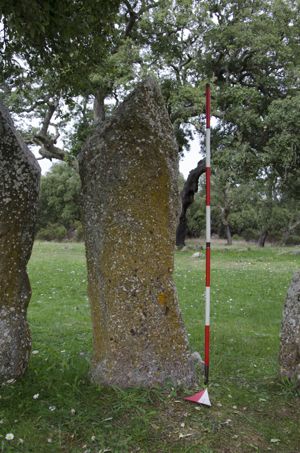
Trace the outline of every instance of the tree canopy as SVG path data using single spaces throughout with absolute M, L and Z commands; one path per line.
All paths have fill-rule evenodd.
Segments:
M 0 7 L 2 25 L 0 49 L 1 53 L 1 67 L 4 78 L 12 78 L 22 83 L 29 73 L 37 77 L 42 77 L 46 69 L 55 74 L 56 84 L 56 89 L 69 91 L 73 88 L 75 92 L 79 90 L 81 84 L 80 80 L 86 72 L 86 67 L 92 68 L 99 64 L 99 60 L 110 48 L 110 37 L 114 28 L 114 20 L 120 4 L 120 0 L 102 0 L 98 1 L 86 0 L 47 0 L 43 1 L 33 0 L 16 1 L 2 0 Z
M 296 199 L 299 191 L 299 67 L 300 57 L 299 34 L 299 4 L 292 0 L 205 1 L 187 0 L 139 0 L 105 1 L 54 0 L 25 2 L 1 1 L 2 29 L 0 49 L 3 79 L 1 86 L 1 95 L 23 122 L 23 131 L 28 142 L 39 146 L 41 157 L 64 160 L 76 167 L 76 157 L 81 146 L 94 122 L 103 121 L 139 80 L 150 73 L 159 79 L 180 150 L 187 149 L 193 134 L 192 125 L 203 140 L 204 124 L 204 85 L 209 80 L 212 85 L 213 101 L 212 112 L 217 122 L 212 134 L 213 164 L 229 191 L 252 182 L 253 188 L 264 187 L 263 193 L 273 194 L 271 198 Z M 32 127 L 32 118 L 39 119 L 39 126 Z

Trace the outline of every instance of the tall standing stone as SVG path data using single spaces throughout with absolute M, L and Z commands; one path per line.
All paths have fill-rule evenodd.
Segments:
M 291 284 L 288 290 L 286 301 L 284 306 L 281 333 L 280 358 L 280 367 L 281 375 L 295 381 L 300 388 L 300 272 L 296 272 L 293 277 Z
M 22 140 L 15 128 L 7 110 L 0 103 L 0 381 L 17 378 L 23 374 L 27 367 L 31 346 L 31 339 L 26 316 L 27 308 L 31 295 L 31 288 L 26 270 L 26 266 L 31 254 L 33 242 L 39 186 L 40 168 L 36 160 Z
M 94 349 L 92 376 L 95 382 L 125 387 L 130 386 L 150 386 L 168 381 L 178 384 L 191 384 L 194 380 L 194 370 L 191 362 L 186 334 L 182 321 L 172 277 L 175 233 L 179 204 L 177 187 L 178 155 L 172 129 L 160 90 L 156 83 L 150 79 L 140 85 L 124 102 L 110 119 L 97 127 L 83 149 L 80 159 L 80 170 L 83 188 L 83 204 L 89 291 L 93 323 Z

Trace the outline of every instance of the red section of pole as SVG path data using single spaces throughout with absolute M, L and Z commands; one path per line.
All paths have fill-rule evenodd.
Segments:
M 211 99 L 210 84 L 206 84 L 206 128 L 210 128 L 210 124 L 211 108 Z

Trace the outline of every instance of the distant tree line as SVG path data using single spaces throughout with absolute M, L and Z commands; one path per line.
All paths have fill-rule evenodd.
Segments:
M 243 184 L 230 186 L 227 181 L 222 181 L 222 174 L 218 176 L 218 169 L 216 169 L 212 177 L 212 233 L 222 238 L 226 238 L 229 245 L 236 239 L 259 242 L 263 232 L 269 232 L 263 239 L 287 245 L 292 244 L 300 244 L 300 221 L 299 217 L 300 207 L 299 200 L 281 192 L 274 187 L 270 196 L 267 192 L 268 188 L 263 179 L 259 181 L 252 181 Z M 37 239 L 46 240 L 83 240 L 80 207 L 80 181 L 78 173 L 66 163 L 59 163 L 54 165 L 46 175 L 42 176 L 37 229 Z M 195 201 L 189 208 L 187 212 L 187 237 L 193 237 L 198 238 L 205 235 L 205 190 L 204 179 L 200 181 L 199 190 L 195 195 Z M 184 176 L 180 174 L 178 184 L 181 191 L 185 182 Z
M 300 203 L 297 197 L 293 198 L 287 194 L 278 193 L 275 188 L 268 194 L 269 187 L 262 181 L 254 181 L 230 187 L 223 184 L 216 171 L 212 178 L 212 233 L 227 240 L 227 244 L 231 245 L 234 240 L 242 239 L 255 242 L 260 246 L 264 246 L 266 240 L 277 244 L 288 245 L 300 244 Z M 187 212 L 187 237 L 194 237 L 205 236 L 205 187 L 201 181 L 199 191 L 195 196 L 195 200 Z

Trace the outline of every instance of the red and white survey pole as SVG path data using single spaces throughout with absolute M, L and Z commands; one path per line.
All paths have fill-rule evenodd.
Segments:
M 204 352 L 204 382 L 207 387 L 209 381 L 210 349 L 210 288 L 211 254 L 211 220 L 210 197 L 210 189 L 211 169 L 210 162 L 211 158 L 210 143 L 210 130 L 211 108 L 211 99 L 210 84 L 206 84 L 206 160 L 206 279 L 205 302 L 205 329 Z M 191 396 L 184 398 L 187 400 L 196 403 L 208 406 L 211 406 L 207 388 Z
M 209 364 L 210 342 L 210 291 L 211 257 L 211 218 L 210 195 L 211 166 L 210 162 L 211 158 L 210 143 L 210 121 L 211 99 L 210 86 L 208 83 L 206 86 L 206 280 L 205 303 L 205 354 L 204 358 L 205 384 L 207 385 L 209 381 Z

